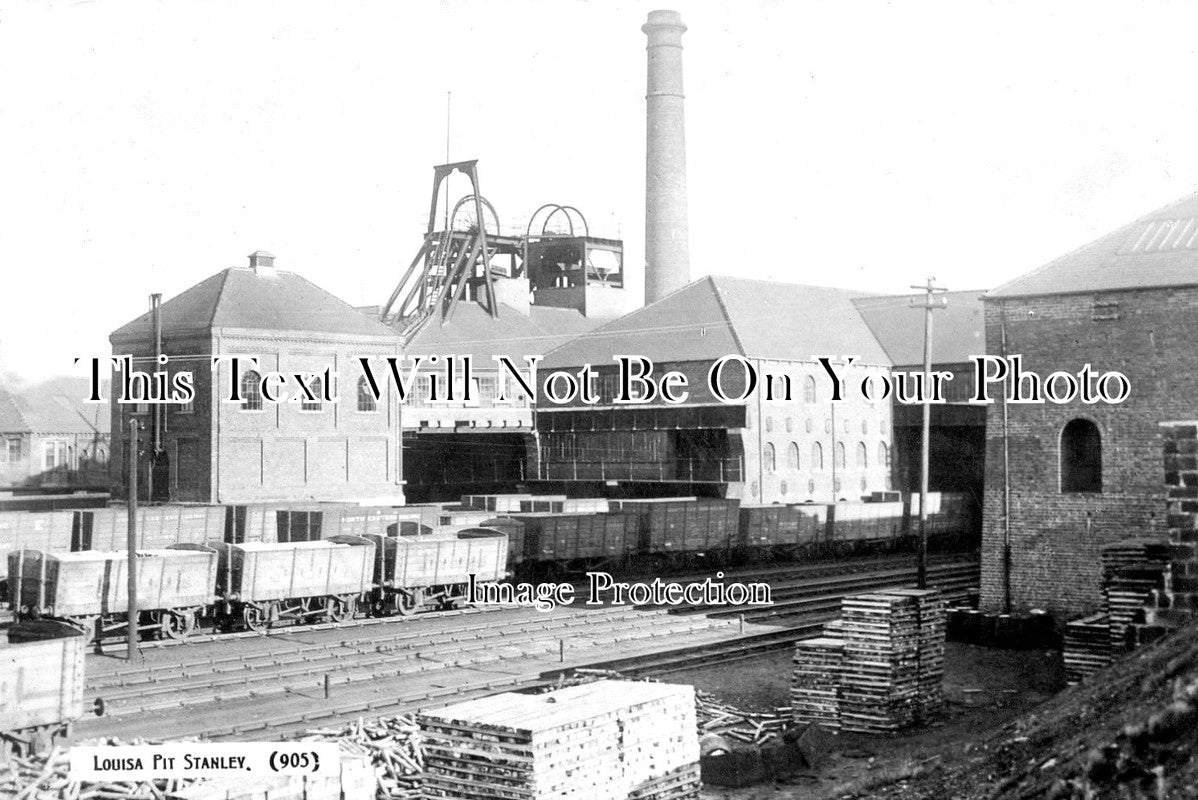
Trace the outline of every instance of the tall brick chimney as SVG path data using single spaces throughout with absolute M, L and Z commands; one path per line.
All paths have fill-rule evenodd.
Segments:
M 684 105 L 681 37 L 687 29 L 678 12 L 669 10 L 650 11 L 642 30 L 647 36 L 647 97 L 646 205 L 645 254 L 645 301 L 649 304 L 690 282 L 684 118 Z

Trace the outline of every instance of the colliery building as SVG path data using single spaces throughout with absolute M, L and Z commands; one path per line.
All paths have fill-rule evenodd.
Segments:
M 148 374 L 157 370 L 155 316 L 159 321 L 162 348 L 170 371 L 191 370 L 197 395 L 191 405 L 112 404 L 114 480 L 121 486 L 129 419 L 138 418 L 141 430 L 142 494 L 153 499 L 227 504 L 260 501 L 402 499 L 398 404 L 390 385 L 377 402 L 363 388 L 356 358 L 398 356 L 400 340 L 396 333 L 292 272 L 276 270 L 273 255 L 260 251 L 250 255 L 250 266 L 224 269 L 110 334 L 114 355 L 133 354 L 135 368 Z M 333 388 L 340 402 L 264 402 L 259 379 L 264 372 L 322 372 L 329 367 L 344 380 Z M 229 402 L 231 368 L 227 362 L 214 371 L 210 367 L 213 356 L 246 358 L 239 380 L 242 402 Z M 297 386 L 287 385 L 285 391 L 298 397 Z M 113 387 L 120 387 L 121 374 L 113 374 Z M 322 395 L 319 378 L 313 392 Z M 247 362 L 257 358 L 257 369 Z
M 1042 607 L 1063 618 L 1100 607 L 1101 546 L 1128 537 L 1163 534 L 1166 528 L 1161 422 L 1195 419 L 1198 394 L 1198 352 L 1193 335 L 1198 329 L 1198 195 L 1193 195 L 1143 217 L 985 295 L 985 318 L 988 352 L 998 355 L 1023 355 L 1023 370 L 1045 376 L 1059 370 L 1076 374 L 1086 363 L 1099 373 L 1116 369 L 1130 380 L 1130 396 L 1122 403 L 995 403 L 987 407 L 982 600 L 987 609 Z
M 868 402 L 853 390 L 842 402 L 832 403 L 832 380 L 816 357 L 854 355 L 857 361 L 842 370 L 849 387 L 859 386 L 863 377 L 888 375 L 892 363 L 852 301 L 858 294 L 840 289 L 710 276 L 694 282 L 649 305 L 569 342 L 546 356 L 541 369 L 576 371 L 588 365 L 597 373 L 598 404 L 540 405 L 536 417 L 539 463 L 536 477 L 551 483 L 625 485 L 626 491 L 651 494 L 700 494 L 737 497 L 748 503 L 823 502 L 890 489 L 891 408 L 888 402 Z M 675 370 L 687 376 L 689 396 L 682 404 L 668 404 L 660 397 L 640 405 L 613 403 L 619 385 L 614 354 L 641 355 L 653 361 L 656 376 Z M 708 387 L 708 374 L 714 363 L 728 355 L 740 356 L 758 372 L 759 386 L 744 401 L 724 403 Z M 741 393 L 745 369 L 729 366 L 723 380 L 727 396 Z M 773 399 L 766 400 L 766 376 L 772 376 Z

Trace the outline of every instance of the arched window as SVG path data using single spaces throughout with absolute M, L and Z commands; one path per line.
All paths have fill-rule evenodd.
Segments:
M 846 448 L 844 442 L 837 442 L 835 452 L 836 468 L 841 469 L 846 468 Z
M 765 428 L 766 432 L 772 432 L 773 426 L 773 421 L 772 417 L 766 417 L 765 422 Z
M 323 378 L 317 377 L 312 380 L 309 386 L 312 396 L 317 398 L 313 401 L 306 400 L 306 395 L 301 395 L 305 398 L 301 403 L 301 411 L 310 412 L 319 412 L 322 410 Z
M 800 458 L 799 447 L 796 442 L 791 442 L 788 449 L 788 461 L 787 465 L 789 469 L 794 470 L 800 469 Z
M 808 375 L 804 382 L 804 402 L 809 403 L 815 403 L 817 398 L 816 389 L 816 382 L 813 376 Z
M 1093 422 L 1083 419 L 1074 419 L 1065 426 L 1061 433 L 1060 452 L 1061 492 L 1102 492 L 1102 482 L 1101 436 L 1097 427 Z
M 765 471 L 773 473 L 776 469 L 776 455 L 774 445 L 771 443 L 766 443 L 763 455 Z
M 814 442 L 812 446 L 811 469 L 818 470 L 824 469 L 823 450 L 821 442 Z
M 367 379 L 364 376 L 359 379 L 358 385 L 357 402 L 357 410 L 360 412 L 373 412 L 377 411 L 377 400 L 371 392 Z
M 261 380 L 259 374 L 254 371 L 249 371 L 241 378 L 241 393 L 243 400 L 241 406 L 242 411 L 261 411 L 263 407 L 263 398 L 261 392 Z
M 859 442 L 856 449 L 856 467 L 859 469 L 863 469 L 867 468 L 867 449 L 864 442 Z
M 885 442 L 880 442 L 878 446 L 877 456 L 878 460 L 878 466 L 884 468 L 889 468 L 889 450 Z

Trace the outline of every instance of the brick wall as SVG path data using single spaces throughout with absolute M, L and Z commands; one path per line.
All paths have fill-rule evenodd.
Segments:
M 987 301 L 986 308 L 987 352 L 999 355 L 1005 322 L 1007 354 L 1023 354 L 1025 369 L 1045 376 L 1057 369 L 1075 373 L 1087 362 L 1097 371 L 1119 370 L 1131 382 L 1131 397 L 1121 405 L 1083 404 L 1080 400 L 1067 404 L 1007 405 L 1010 497 L 1011 597 L 1015 609 L 1045 608 L 1061 619 L 1097 609 L 1100 604 L 1100 547 L 1133 535 L 1161 535 L 1165 529 L 1161 460 L 1161 421 L 1198 417 L 1198 351 L 1193 332 L 1198 329 L 1198 288 L 1179 288 Z M 983 531 L 982 604 L 988 610 L 1002 609 L 1004 601 L 1003 546 L 1007 523 L 1004 512 L 1003 405 L 1000 401 L 988 406 Z M 1065 494 L 1060 489 L 1060 434 L 1066 423 L 1080 417 L 1096 423 L 1102 440 L 1102 492 Z

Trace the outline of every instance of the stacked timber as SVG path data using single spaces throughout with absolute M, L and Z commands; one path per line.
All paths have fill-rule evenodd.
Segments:
M 840 730 L 840 703 L 839 698 L 845 643 L 843 639 L 829 636 L 797 641 L 793 659 L 793 674 L 791 692 L 791 706 L 796 725 L 817 724 L 831 731 Z
M 916 598 L 897 594 L 873 593 L 847 597 L 842 600 L 841 626 L 844 633 L 844 655 L 841 686 L 840 715 L 842 730 L 869 733 L 893 732 L 916 722 L 919 696 L 919 613 Z
M 429 798 L 566 798 L 593 800 L 680 800 L 698 797 L 699 775 L 694 691 L 688 686 L 622 681 L 597 681 L 536 695 L 499 694 L 424 713 L 419 718 L 424 754 L 424 797 Z
M 918 621 L 918 658 L 916 715 L 919 722 L 927 722 L 939 714 L 944 708 L 944 699 L 942 685 L 944 669 L 944 653 L 946 637 L 946 603 L 938 589 L 899 589 L 887 593 L 911 597 L 915 599 Z
M 1110 619 L 1107 614 L 1097 613 L 1071 621 L 1066 624 L 1064 643 L 1064 661 L 1066 682 L 1071 685 L 1078 683 L 1111 663 L 1112 658 L 1111 645 Z
M 1164 590 L 1165 572 L 1170 557 L 1167 541 L 1148 539 L 1130 539 L 1102 547 L 1101 553 L 1103 581 L 1104 608 L 1110 619 L 1110 632 L 1112 648 L 1116 653 L 1125 649 L 1127 632 L 1132 623 L 1142 622 L 1143 607 L 1152 599 L 1154 593 Z

